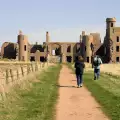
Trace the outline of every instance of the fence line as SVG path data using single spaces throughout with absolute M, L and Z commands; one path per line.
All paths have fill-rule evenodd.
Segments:
M 7 93 L 7 88 L 12 85 L 16 82 L 18 81 L 18 82 L 22 80 L 23 77 L 27 77 L 28 74 L 29 76 L 29 74 L 34 72 L 39 71 L 43 68 L 44 68 L 49 64 L 45 63 L 38 63 L 36 62 L 32 63 L 11 63 L 13 64 L 5 63 L 7 64 L 3 63 L 5 64 L 0 63 L 0 67 L 2 64 L 4 69 L 2 71 L 2 67 L 0 70 L 0 97 L 1 95 L 3 100 L 5 97 L 6 91 Z M 8 67 L 5 67 L 5 65 L 8 65 Z

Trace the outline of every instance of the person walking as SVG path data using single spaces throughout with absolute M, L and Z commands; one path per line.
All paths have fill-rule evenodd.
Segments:
M 94 80 L 99 79 L 100 73 L 100 66 L 102 63 L 102 62 L 101 58 L 97 55 L 96 54 L 93 61 L 94 75 Z
M 77 85 L 78 87 L 82 87 L 83 80 L 82 76 L 83 77 L 84 70 L 85 66 L 84 61 L 82 56 L 78 56 L 76 62 L 75 60 L 75 64 L 74 68 L 75 66 L 75 70 L 77 81 Z

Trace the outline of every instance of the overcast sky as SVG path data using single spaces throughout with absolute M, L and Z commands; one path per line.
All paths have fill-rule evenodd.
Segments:
M 17 40 L 17 35 L 20 29 L 21 30 L 22 30 L 24 34 L 28 35 L 29 40 L 32 44 L 36 42 L 41 43 L 45 41 L 46 33 L 46 31 L 49 31 L 50 35 L 50 40 L 53 41 L 67 41 L 75 42 L 79 41 L 79 36 L 83 30 L 87 31 L 88 35 L 91 32 L 99 32 L 101 35 L 102 41 L 105 34 L 106 24 L 105 26 L 105 21 L 107 17 L 116 17 L 117 21 L 117 25 L 120 25 L 120 13 L 119 15 L 120 0 L 68 0 L 0 0 L 0 46 L 3 42 L 7 41 L 16 42 Z

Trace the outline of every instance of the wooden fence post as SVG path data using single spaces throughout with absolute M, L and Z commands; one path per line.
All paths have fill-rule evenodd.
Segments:
M 45 66 L 45 61 L 43 64 L 43 69 Z
M 37 66 L 37 72 L 39 70 L 38 63 L 36 64 Z
M 10 73 L 11 75 L 12 81 L 14 81 L 13 77 L 13 73 L 12 69 L 10 69 Z
M 24 73 L 22 65 L 21 68 L 22 76 L 24 76 Z
M 8 74 L 9 74 L 9 70 L 7 68 L 6 73 L 6 84 L 8 84 L 9 83 L 8 78 L 9 77 Z
M 35 64 L 35 71 L 37 71 L 36 62 Z
M 30 72 L 30 68 L 28 64 L 27 66 L 27 74 L 31 73 Z
M 40 63 L 38 63 L 38 72 L 41 68 Z
M 41 62 L 40 64 L 40 68 L 42 68 Z
M 38 71 L 38 67 L 36 62 L 35 65 L 35 71 Z
M 31 62 L 32 73 L 34 71 L 33 68 L 33 64 Z
M 17 68 L 17 81 L 19 78 L 19 73 Z
M 0 94 L 1 100 L 5 100 L 6 99 L 6 95 L 4 86 L 2 85 L 0 85 Z

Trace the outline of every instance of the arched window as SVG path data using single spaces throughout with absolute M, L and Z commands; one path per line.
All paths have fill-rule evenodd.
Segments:
M 113 23 L 111 23 L 111 27 L 113 27 Z
M 71 51 L 71 46 L 68 46 L 67 48 L 67 52 L 70 53 Z
M 86 45 L 85 47 L 85 52 L 86 50 Z
M 117 42 L 119 42 L 119 36 L 117 36 Z

